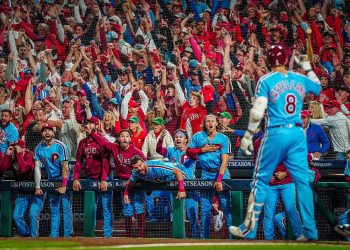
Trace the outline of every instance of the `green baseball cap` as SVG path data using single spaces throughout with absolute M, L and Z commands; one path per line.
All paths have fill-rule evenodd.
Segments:
M 166 122 L 162 119 L 164 118 L 158 117 L 156 117 L 153 121 L 152 123 L 158 125 L 164 125 L 165 123 Z
M 225 111 L 223 113 L 222 111 L 219 115 L 221 116 L 219 117 L 226 118 L 232 120 L 232 115 L 229 113 Z
M 139 125 L 140 121 L 139 118 L 136 116 L 132 116 L 127 120 L 130 122 L 138 123 Z

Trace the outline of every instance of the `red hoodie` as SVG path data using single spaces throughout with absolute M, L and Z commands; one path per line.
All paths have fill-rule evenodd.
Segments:
M 109 153 L 99 144 L 95 140 L 89 136 L 89 137 L 85 138 L 81 140 L 78 146 L 76 157 L 76 163 L 74 169 L 74 180 L 79 179 L 81 169 L 84 161 L 85 161 L 85 175 L 92 179 L 105 181 L 108 177 L 110 171 L 109 158 Z
M 109 142 L 100 135 L 96 133 L 92 133 L 91 135 L 98 144 L 102 146 L 108 151 L 112 154 L 114 161 L 116 165 L 116 176 L 121 179 L 129 179 L 133 168 L 131 164 L 131 159 L 134 155 L 138 155 L 144 159 L 145 160 L 147 159 L 146 158 L 142 151 L 135 147 L 135 145 L 131 144 L 130 144 L 128 148 L 124 149 L 117 144 L 116 144 Z
M 33 153 L 29 150 L 25 149 L 24 153 L 16 153 L 14 157 L 7 155 L 3 155 L 3 156 L 2 160 L 0 157 L 0 172 L 4 172 L 7 170 L 12 169 L 14 172 L 14 177 L 16 181 L 24 181 L 33 180 L 33 176 L 35 164 L 34 163 Z

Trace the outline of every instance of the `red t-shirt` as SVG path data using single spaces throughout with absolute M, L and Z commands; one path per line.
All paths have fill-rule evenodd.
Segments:
M 204 119 L 207 113 L 207 112 L 206 108 L 200 105 L 196 107 L 192 107 L 187 103 L 189 102 L 185 102 L 182 107 L 182 114 L 180 124 L 180 128 L 186 130 L 187 130 L 187 125 L 190 125 L 192 129 L 192 134 L 194 134 L 200 131 L 201 131 L 201 126 Z
M 137 148 L 141 150 L 142 150 L 142 147 L 144 143 L 145 138 L 147 135 L 148 134 L 143 131 L 142 131 L 137 135 L 138 132 L 134 131 L 136 132 L 133 132 L 131 139 L 132 142 L 135 146 Z

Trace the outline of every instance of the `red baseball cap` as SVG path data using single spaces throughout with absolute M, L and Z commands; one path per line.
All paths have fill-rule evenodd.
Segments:
M 301 112 L 301 116 L 304 117 L 310 117 L 310 112 L 307 110 L 302 110 Z
M 75 93 L 78 95 L 86 96 L 86 92 L 84 90 L 80 90 Z
M 216 60 L 216 53 L 214 52 L 208 52 L 206 56 L 209 60 L 210 59 Z
M 330 100 L 329 102 L 324 104 L 324 106 L 330 109 L 331 108 L 335 108 L 333 107 L 340 109 L 341 109 L 341 105 L 338 101 L 334 100 Z
M 95 117 L 92 116 L 89 120 L 88 118 L 88 122 L 94 123 L 96 125 L 100 124 L 99 123 L 99 119 Z
M 128 104 L 129 107 L 136 107 L 140 106 L 140 103 L 137 102 L 133 100 L 130 100 Z
M 17 146 L 22 147 L 20 148 L 25 148 L 26 146 L 26 145 L 25 141 L 24 141 L 20 139 L 16 141 L 15 144 Z
M 50 124 L 48 123 L 46 123 L 42 126 L 41 131 L 42 133 L 45 129 L 49 129 L 53 131 L 54 131 L 54 127 Z

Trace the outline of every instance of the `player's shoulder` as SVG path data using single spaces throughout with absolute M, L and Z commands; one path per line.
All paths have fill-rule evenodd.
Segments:
M 192 138 L 198 139 L 199 138 L 207 137 L 206 133 L 204 131 L 200 131 L 196 133 L 195 133 Z
M 274 77 L 278 75 L 278 72 L 274 71 L 272 71 L 260 77 L 258 82 L 262 82 L 268 80 L 270 78 Z
M 60 148 L 65 149 L 66 149 L 67 146 L 62 142 L 56 139 L 55 138 L 54 143 L 55 145 Z
M 293 71 L 289 71 L 289 76 L 296 78 L 307 79 L 309 78 L 305 75 L 298 72 Z
M 43 149 L 43 146 L 45 146 L 43 141 L 39 141 L 41 142 L 35 147 L 34 152 L 38 152 L 42 147 Z
M 158 169 L 156 168 L 163 169 L 161 168 L 168 169 L 172 169 L 174 167 L 173 163 L 160 160 L 149 160 L 146 162 L 148 167 L 151 168 Z

